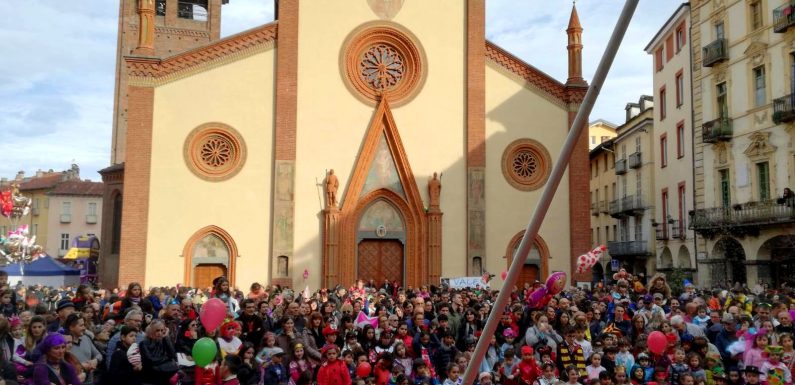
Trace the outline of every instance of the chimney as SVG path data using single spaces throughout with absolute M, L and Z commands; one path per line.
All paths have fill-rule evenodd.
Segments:
M 38 177 L 42 177 L 44 174 L 43 170 L 39 169 L 36 171 L 36 175 L 37 179 Z
M 16 175 L 15 180 L 17 180 L 19 181 L 23 179 L 25 174 L 24 170 L 20 170 Z

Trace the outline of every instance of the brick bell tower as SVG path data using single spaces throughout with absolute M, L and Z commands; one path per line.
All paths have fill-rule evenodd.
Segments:
M 124 188 L 123 184 L 126 153 L 127 122 L 130 111 L 127 74 L 124 57 L 135 56 L 154 58 L 167 58 L 220 39 L 221 17 L 221 7 L 230 0 L 120 0 L 115 76 L 114 105 L 112 132 L 111 166 L 99 171 L 106 187 L 103 194 L 102 243 L 99 270 L 100 280 L 103 285 L 115 287 L 118 281 L 121 231 L 121 217 Z

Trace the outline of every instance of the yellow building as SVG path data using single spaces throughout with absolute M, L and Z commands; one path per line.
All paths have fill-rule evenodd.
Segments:
M 700 273 L 705 279 L 703 285 L 746 283 L 751 286 L 762 281 L 776 286 L 785 282 L 792 282 L 795 275 L 795 213 L 790 198 L 783 199 L 784 188 L 792 188 L 795 171 L 793 124 L 795 105 L 793 97 L 795 77 L 795 8 L 790 0 L 750 0 L 744 1 L 699 0 L 691 2 L 693 73 L 695 207 L 690 224 L 698 235 L 696 246 Z
M 616 137 L 616 124 L 607 121 L 599 118 L 598 120 L 594 121 L 589 124 L 589 151 L 594 150 L 598 145 Z
M 660 29 L 645 48 L 646 52 L 653 56 L 653 85 L 657 111 L 654 115 L 654 129 L 652 137 L 657 151 L 654 172 L 654 203 L 656 210 L 656 243 L 655 252 L 658 270 L 669 271 L 675 268 L 683 270 L 689 277 L 696 270 L 694 232 L 687 227 L 688 213 L 693 207 L 693 185 L 692 117 L 690 41 L 688 37 L 690 28 L 690 5 L 684 2 Z
M 618 260 L 620 267 L 626 268 L 629 273 L 649 277 L 657 270 L 654 256 L 655 242 L 654 237 L 655 217 L 653 193 L 654 189 L 654 168 L 653 123 L 654 104 L 652 96 L 640 96 L 638 103 L 628 103 L 625 108 L 627 121 L 616 129 L 618 136 L 614 139 L 612 148 L 615 155 L 614 173 L 616 174 L 617 188 L 611 191 L 611 200 L 608 205 L 608 213 L 618 221 L 618 233 L 613 235 L 613 241 L 609 241 L 607 245 L 612 258 Z
M 215 36 L 220 22 L 221 0 L 200 1 L 206 20 L 184 19 L 172 2 L 122 0 L 119 70 L 113 165 L 101 172 L 106 183 L 102 279 L 104 284 L 189 285 L 206 287 L 214 277 L 226 274 L 235 285 L 246 286 L 255 281 L 297 286 L 350 285 L 355 279 L 394 280 L 403 285 L 437 284 L 441 277 L 477 276 L 505 270 L 544 185 L 587 87 L 581 75 L 581 26 L 573 8 L 568 28 L 569 78 L 563 84 L 485 40 L 485 1 L 296 0 L 279 2 L 276 21 L 220 40 Z M 580 198 L 588 187 L 587 136 L 585 132 L 525 267 L 522 281 L 534 280 L 553 270 L 571 271 L 573 258 L 589 249 L 588 202 Z M 158 49 L 168 33 L 172 38 L 197 34 L 209 40 L 183 52 Z

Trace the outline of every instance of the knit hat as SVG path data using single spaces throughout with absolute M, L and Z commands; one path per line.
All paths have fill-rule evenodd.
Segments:
M 510 328 L 506 328 L 503 332 L 503 336 L 506 337 L 516 337 L 516 333 Z
M 338 334 L 338 330 L 330 325 L 328 325 L 323 329 L 322 334 L 325 336 L 334 335 Z
M 67 299 L 63 299 L 58 302 L 56 311 L 60 311 L 66 308 L 70 307 L 74 309 L 75 307 L 74 303 L 71 300 Z
M 127 358 L 129 362 L 132 366 L 137 366 L 141 365 L 141 356 L 139 347 L 137 343 L 132 343 L 127 351 Z
M 528 355 L 526 354 L 532 355 L 533 353 L 533 348 L 529 346 L 526 345 L 521 347 L 521 354 L 524 355 Z

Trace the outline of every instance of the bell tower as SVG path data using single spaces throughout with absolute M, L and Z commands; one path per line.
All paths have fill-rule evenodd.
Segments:
M 568 36 L 568 43 L 567 47 L 568 53 L 568 74 L 567 85 L 584 85 L 585 82 L 582 76 L 582 35 L 583 29 L 581 25 L 575 5 L 573 4 L 568 27 L 566 31 Z
M 127 113 L 127 76 L 124 61 L 124 56 L 137 56 L 163 58 L 178 54 L 219 39 L 221 23 L 221 7 L 230 0 L 120 0 L 114 100 L 113 134 L 111 154 L 111 164 L 119 164 L 124 162 Z

